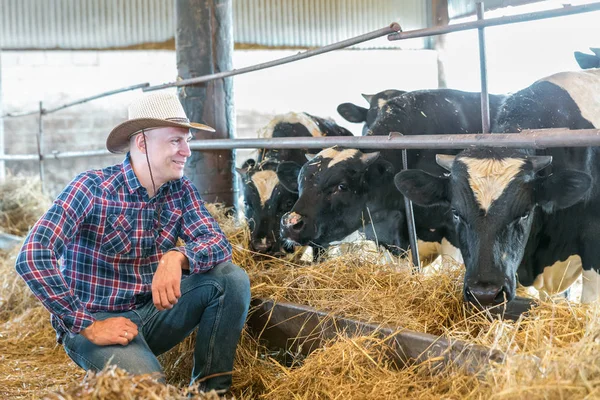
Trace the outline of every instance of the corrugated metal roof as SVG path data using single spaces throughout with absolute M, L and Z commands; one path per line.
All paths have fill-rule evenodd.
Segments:
M 448 8 L 449 18 L 452 19 L 459 18 L 476 14 L 476 2 L 482 0 L 448 0 Z M 539 2 L 547 0 L 484 0 L 484 9 L 485 11 L 497 9 L 512 6 L 516 6 Z
M 0 47 L 7 49 L 78 49 L 119 48 L 151 43 L 161 43 L 173 39 L 175 30 L 174 0 L 0 0 Z M 321 46 L 384 27 L 395 21 L 400 23 L 404 30 L 408 30 L 426 27 L 429 21 L 426 1 L 420 0 L 233 0 L 234 42 L 271 47 L 306 47 Z M 423 48 L 424 39 L 389 42 L 382 38 L 376 44 L 372 41 L 359 47 L 386 47 Z

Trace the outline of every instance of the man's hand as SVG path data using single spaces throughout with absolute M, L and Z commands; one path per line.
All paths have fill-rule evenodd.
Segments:
M 152 290 L 153 302 L 157 309 L 161 311 L 172 308 L 181 296 L 180 285 L 182 273 L 182 269 L 189 269 L 189 264 L 186 256 L 180 252 L 174 251 L 170 251 L 163 255 L 160 261 L 152 282 Z
M 99 346 L 101 346 L 120 344 L 124 346 L 128 345 L 138 334 L 138 328 L 136 324 L 130 320 L 124 317 L 116 317 L 103 320 L 98 320 L 94 322 L 89 326 L 80 332 L 80 334 L 93 343 Z

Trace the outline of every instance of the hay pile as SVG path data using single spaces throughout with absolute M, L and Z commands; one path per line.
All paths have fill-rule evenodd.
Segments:
M 462 303 L 462 266 L 448 262 L 426 274 L 413 275 L 403 260 L 384 266 L 373 264 L 371 254 L 362 250 L 351 256 L 342 256 L 315 266 L 294 262 L 298 257 L 282 260 L 259 256 L 247 250 L 249 235 L 246 227 L 235 224 L 222 206 L 208 205 L 234 246 L 234 262 L 246 268 L 251 278 L 253 296 L 300 303 L 343 316 L 456 338 L 494 348 L 509 353 L 505 364 L 495 365 L 477 375 L 469 375 L 456 366 L 434 370 L 429 362 L 398 370 L 383 355 L 388 353 L 383 341 L 374 336 L 349 339 L 341 337 L 331 341 L 305 359 L 294 359 L 292 355 L 270 351 L 245 332 L 237 352 L 232 392 L 238 399 L 323 399 L 408 398 L 422 399 L 555 398 L 600 398 L 600 328 L 598 321 L 599 306 L 572 305 L 564 301 L 548 302 L 533 310 L 528 318 L 514 322 L 497 320 L 465 308 Z M 40 307 L 13 270 L 14 254 L 3 254 L 0 269 L 0 398 L 26 398 L 47 396 L 51 398 L 111 398 L 115 391 L 123 398 L 183 398 L 191 370 L 192 337 L 161 357 L 170 386 L 157 384 L 149 377 L 129 378 L 116 368 L 83 379 L 84 373 L 70 361 L 61 348 L 55 346 L 47 312 Z M 29 227 L 39 215 L 24 224 Z M 6 221 L 16 220 L 8 215 Z
M 5 181 L 0 187 L 0 226 L 2 231 L 13 235 L 22 236 L 26 235 L 31 227 L 43 213 L 47 210 L 51 203 L 52 199 L 41 192 L 41 183 L 39 178 L 35 178 L 18 176 L 8 176 Z

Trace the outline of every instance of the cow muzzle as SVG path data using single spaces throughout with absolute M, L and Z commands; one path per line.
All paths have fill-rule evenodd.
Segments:
M 307 225 L 303 216 L 295 212 L 288 212 L 282 216 L 281 223 L 281 235 L 282 237 L 293 241 L 301 244 L 301 238 L 306 229 Z
M 514 291 L 512 291 L 506 286 L 501 284 L 485 283 L 480 283 L 471 285 L 465 284 L 464 291 L 464 300 L 477 306 L 493 306 L 507 302 L 514 298 Z
M 273 250 L 273 245 L 274 243 L 266 238 L 260 238 L 256 239 L 253 239 L 250 244 L 252 249 L 253 250 L 259 253 L 268 254 L 270 254 Z

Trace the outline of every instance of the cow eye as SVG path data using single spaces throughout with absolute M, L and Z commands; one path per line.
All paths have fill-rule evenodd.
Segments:
M 456 222 L 460 222 L 462 219 L 462 218 L 456 209 L 452 208 L 451 211 L 453 216 L 453 220 Z
M 337 186 L 337 190 L 341 192 L 349 190 L 348 189 L 348 188 L 346 184 L 345 184 L 342 183 Z

